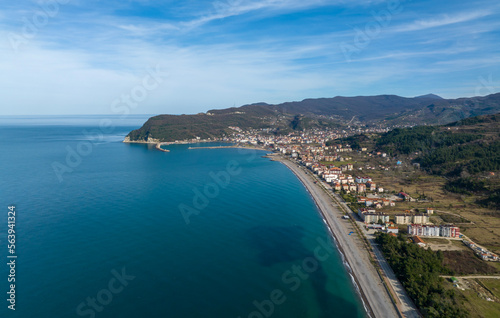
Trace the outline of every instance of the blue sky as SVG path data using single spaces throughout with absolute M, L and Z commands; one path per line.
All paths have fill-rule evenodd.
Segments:
M 256 0 L 180 1 L 126 0 L 53 0 L 31 1 L 23 0 L 4 3 L 0 9 L 0 80 L 2 96 L 0 115 L 145 113 L 150 114 L 170 113 L 174 114 L 203 112 L 215 108 L 223 108 L 257 102 L 275 103 L 321 97 L 395 94 L 408 97 L 431 93 L 450 98 L 488 94 L 500 91 L 500 3 L 496 1 L 430 1 Z

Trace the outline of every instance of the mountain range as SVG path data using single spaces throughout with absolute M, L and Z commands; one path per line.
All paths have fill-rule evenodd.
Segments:
M 277 133 L 283 133 L 311 128 L 337 128 L 351 126 L 365 126 L 386 127 L 445 124 L 466 118 L 500 112 L 500 92 L 486 96 L 452 99 L 445 99 L 433 94 L 409 98 L 393 95 L 388 95 L 322 98 L 276 104 L 258 103 L 224 109 L 216 109 L 193 115 L 160 115 L 152 117 L 139 129 L 131 131 L 127 136 L 127 140 L 140 142 L 157 141 L 171 141 L 192 139 L 198 137 L 202 139 L 217 138 L 232 134 L 234 130 L 228 127 L 238 127 L 244 130 L 253 128 L 258 129 L 267 128 Z

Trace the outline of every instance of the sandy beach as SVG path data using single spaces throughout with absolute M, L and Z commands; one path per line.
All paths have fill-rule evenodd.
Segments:
M 347 235 L 354 229 L 350 221 L 341 218 L 343 214 L 338 207 L 328 195 L 314 181 L 303 168 L 288 160 L 279 158 L 274 159 L 286 165 L 299 179 L 310 193 L 316 203 L 338 246 L 348 264 L 348 269 L 354 280 L 355 281 L 368 314 L 372 317 L 389 318 L 396 317 L 400 317 L 381 279 L 373 265 L 371 264 L 368 253 L 359 237 L 355 235 Z

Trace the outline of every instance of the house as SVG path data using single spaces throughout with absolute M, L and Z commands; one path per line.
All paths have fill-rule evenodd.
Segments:
M 352 183 L 350 184 L 349 185 L 349 191 L 354 192 L 356 192 L 357 188 L 356 184 Z
M 358 208 L 358 217 L 359 215 L 360 219 L 363 219 L 362 215 L 363 213 L 367 213 L 368 211 L 368 209 L 364 208 Z
M 330 173 L 339 175 L 342 174 L 342 170 L 341 169 L 337 167 L 332 167 L 334 168 L 330 168 Z
M 424 241 L 418 236 L 413 236 L 412 238 L 413 242 L 421 247 L 425 247 L 426 245 L 425 241 Z
M 389 221 L 389 215 L 383 213 L 377 212 L 373 213 L 372 211 L 372 213 L 368 213 L 364 214 L 364 218 L 363 221 L 367 224 L 373 223 L 377 223 L 380 221 L 384 222 L 384 223 Z
M 377 187 L 376 188 L 376 183 L 375 183 L 371 181 L 367 181 L 369 182 L 366 182 L 367 189 L 369 188 L 370 191 L 375 191 Z
M 383 223 L 388 223 L 389 221 L 389 215 L 379 212 L 371 212 L 375 210 L 362 209 L 358 209 L 358 214 L 361 219 L 366 223 L 364 224 L 378 223 L 380 219 Z
M 341 189 L 341 184 L 337 182 L 336 182 L 334 186 L 335 191 L 340 191 Z
M 386 206 L 394 206 L 394 204 L 391 205 L 391 203 L 395 203 L 394 202 L 388 199 L 382 198 L 383 205 Z
M 424 224 L 429 223 L 429 216 L 424 214 L 415 214 L 414 216 L 413 214 L 412 222 L 415 224 Z
M 326 174 L 324 175 L 323 176 L 324 180 L 328 183 L 330 183 L 337 179 L 338 177 L 338 175 L 334 174 Z
M 362 177 L 358 176 L 355 178 L 355 182 L 358 183 L 365 183 L 370 182 L 373 180 L 369 177 Z
M 399 229 L 397 228 L 399 227 L 392 225 L 393 226 L 389 225 L 390 226 L 386 226 L 386 231 L 387 233 L 391 233 L 398 234 Z
M 428 236 L 440 236 L 440 228 L 439 226 L 431 225 L 411 224 L 409 225 L 408 226 L 408 233 L 409 235 Z
M 426 212 L 428 215 L 432 215 L 434 212 L 433 208 L 428 208 L 430 207 L 426 208 Z
M 379 230 L 385 230 L 385 226 L 380 224 L 369 224 L 368 227 L 372 229 Z
M 451 225 L 440 225 L 442 226 L 432 225 L 410 224 L 408 227 L 408 234 L 412 235 L 425 236 L 433 236 L 446 237 L 459 238 L 460 234 L 460 231 L 458 227 Z
M 411 196 L 403 192 L 399 192 L 399 194 L 398 195 L 406 201 L 412 201 L 412 198 L 410 197 Z
M 358 183 L 357 186 L 357 192 L 366 192 L 366 185 L 361 183 Z
M 403 214 L 399 214 L 395 215 L 395 223 L 398 224 L 410 224 L 412 221 L 412 215 L 410 214 L 406 214 L 407 213 Z
M 448 237 L 459 238 L 460 234 L 460 231 L 458 227 L 451 225 L 442 225 L 440 228 L 441 232 L 441 236 L 446 237 Z

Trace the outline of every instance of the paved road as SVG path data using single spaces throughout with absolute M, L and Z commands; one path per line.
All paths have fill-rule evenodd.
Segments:
M 337 199 L 344 207 L 346 211 L 351 211 L 350 215 L 353 220 L 358 223 L 358 227 L 362 229 L 362 232 L 368 240 L 374 252 L 375 260 L 379 263 L 387 282 L 388 282 L 393 293 L 398 298 L 398 305 L 400 312 L 404 317 L 411 318 L 417 318 L 421 317 L 420 313 L 400 282 L 390 266 L 387 262 L 375 241 L 373 235 L 367 235 L 364 231 L 364 223 L 358 219 L 358 216 L 354 214 L 350 208 L 343 202 L 339 195 L 334 195 Z
M 397 297 L 399 310 L 404 317 L 411 318 L 417 318 L 421 317 L 420 313 L 400 282 L 390 266 L 387 262 L 375 241 L 373 235 L 367 235 L 364 231 L 364 223 L 358 219 L 357 215 L 349 208 L 339 195 L 335 194 L 334 195 L 346 211 L 350 211 L 350 217 L 358 223 L 358 227 L 362 229 L 362 232 L 368 240 L 374 252 L 374 258 L 379 264 L 388 283 L 389 283 L 393 294 Z
M 313 179 L 305 173 L 302 169 L 290 161 L 285 160 L 281 161 L 292 170 L 302 182 L 311 194 L 332 231 L 348 262 L 362 292 L 365 304 L 367 303 L 373 316 L 383 318 L 399 317 L 385 288 L 380 278 L 372 264 L 370 262 L 368 254 L 360 238 L 354 235 L 349 236 L 348 233 L 353 230 L 352 226 L 349 220 L 344 220 L 340 218 L 342 214 L 329 195 L 314 183 Z
M 376 258 L 385 274 L 392 288 L 401 303 L 400 307 L 404 316 L 409 318 L 410 317 L 418 318 L 421 317 L 413 302 L 407 294 L 404 288 L 398 279 L 390 266 L 387 262 L 382 253 L 377 245 L 374 241 L 374 238 L 369 238 L 369 241 L 371 244 L 375 253 Z

